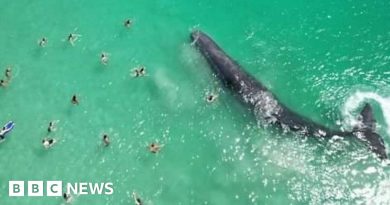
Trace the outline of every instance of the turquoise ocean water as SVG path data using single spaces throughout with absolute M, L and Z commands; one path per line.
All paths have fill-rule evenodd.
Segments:
M 131 194 L 134 190 L 147 204 L 211 204 L 218 205 L 241 204 L 390 204 L 390 168 L 377 160 L 363 145 L 352 140 L 337 140 L 321 142 L 296 136 L 259 125 L 250 112 L 225 90 L 212 75 L 206 62 L 189 43 L 189 32 L 198 28 L 211 36 L 248 71 L 270 88 L 281 101 L 294 110 L 329 127 L 351 129 L 364 101 L 373 103 L 378 122 L 377 128 L 389 148 L 390 96 L 390 2 L 385 0 L 307 1 L 278 0 L 274 1 L 224 1 L 144 0 L 88 1 L 84 0 L 53 1 L 1 0 L 0 15 L 0 75 L 8 66 L 12 66 L 13 77 L 8 87 L 0 89 L 0 125 L 12 119 L 17 126 L 0 146 L 0 205 L 45 204 L 64 204 L 62 197 L 8 197 L 8 180 L 61 180 L 65 182 L 114 182 L 114 195 L 75 195 L 72 204 L 134 204 Z M 47 126 L 51 120 L 58 120 L 57 130 L 49 135 L 59 141 L 50 149 L 45 151 L 40 141 L 47 136 Z M 131 69 L 143 64 L 147 70 L 147 77 L 131 78 Z M 146 146 L 154 141 L 164 145 L 160 153 L 151 155 Z M 212 105 L 204 101 L 207 92 L 218 92 L 218 98 Z M 69 32 L 81 35 L 72 47 L 67 41 Z M 102 133 L 110 135 L 111 145 L 106 147 L 101 146 Z M 100 63 L 101 52 L 109 53 L 109 62 L 105 66 Z M 69 102 L 73 93 L 79 96 L 80 105 L 74 106 Z M 36 42 L 44 36 L 49 40 L 45 48 L 39 47 Z M 124 28 L 123 21 L 129 17 L 134 21 L 130 29 Z

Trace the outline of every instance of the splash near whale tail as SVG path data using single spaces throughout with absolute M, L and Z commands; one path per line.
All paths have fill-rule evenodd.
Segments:
M 360 120 L 359 126 L 355 128 L 354 133 L 354 135 L 367 144 L 370 150 L 376 154 L 380 159 L 387 159 L 387 156 L 385 147 L 384 142 L 381 136 L 375 132 L 376 124 L 376 120 L 375 120 L 372 108 L 367 102 L 360 114 L 360 117 L 359 122 Z

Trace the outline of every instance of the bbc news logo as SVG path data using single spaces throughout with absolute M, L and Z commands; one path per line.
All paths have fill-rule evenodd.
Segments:
M 63 181 L 46 181 L 46 183 L 43 181 L 27 181 L 27 184 L 23 181 L 9 181 L 9 196 L 14 197 L 21 197 L 26 195 L 29 196 L 62 196 L 64 192 L 63 191 Z M 113 183 L 110 182 L 106 183 L 92 183 L 83 182 L 79 183 L 66 183 L 65 186 L 66 193 L 76 195 L 111 195 L 114 191 L 113 187 Z

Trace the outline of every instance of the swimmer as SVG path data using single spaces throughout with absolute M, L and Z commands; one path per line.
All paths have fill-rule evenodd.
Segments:
M 212 94 L 213 93 L 209 94 L 206 96 L 206 100 L 208 103 L 212 103 L 213 102 L 217 99 L 218 95 Z
M 46 46 L 44 45 L 46 45 L 48 41 L 46 37 L 43 37 L 42 39 L 38 41 L 39 46 L 44 47 Z
M 164 145 L 160 145 L 156 143 L 151 143 L 149 146 L 149 151 L 154 154 L 159 152 L 160 150 L 163 146 Z
M 146 68 L 143 66 L 141 66 L 138 68 L 133 69 L 133 76 L 136 77 L 140 77 L 145 75 L 146 73 Z
M 0 79 L 0 87 L 6 87 L 8 84 L 6 80 Z
M 140 75 L 140 74 L 138 69 L 134 69 L 133 72 L 133 76 L 135 77 L 139 77 Z
M 105 65 L 107 64 L 109 59 L 108 54 L 103 52 L 101 55 L 101 63 Z
M 72 104 L 78 105 L 79 103 L 79 102 L 76 95 L 73 95 L 71 101 Z
M 72 200 L 72 196 L 68 193 L 63 193 L 63 197 L 66 202 L 66 203 L 70 203 Z
M 55 130 L 55 124 L 52 120 L 50 123 L 49 121 L 48 132 L 56 131 Z
M 78 39 L 78 35 L 76 34 L 70 33 L 68 36 L 68 42 L 72 44 L 70 45 L 74 45 L 74 44 L 77 40 Z
M 110 140 L 107 134 L 104 134 L 102 139 L 103 141 L 104 146 L 108 146 L 110 144 Z
M 143 203 L 141 199 L 139 198 L 135 192 L 132 193 L 132 194 L 134 201 L 136 205 L 143 205 Z
M 144 76 L 146 72 L 146 70 L 144 66 L 141 66 L 139 69 L 139 74 L 142 76 Z
M 127 28 L 129 28 L 131 26 L 132 22 L 130 19 L 126 19 L 124 22 L 124 26 Z
M 43 145 L 45 149 L 47 149 L 53 146 L 56 142 L 56 140 L 51 138 L 46 138 L 42 140 L 42 145 Z
M 11 67 L 7 67 L 9 68 L 6 68 L 5 73 L 6 78 L 9 80 L 10 80 L 12 76 L 12 72 Z

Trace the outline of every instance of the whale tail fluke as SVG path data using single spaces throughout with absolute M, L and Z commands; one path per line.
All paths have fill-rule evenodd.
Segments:
M 366 103 L 364 106 L 363 110 L 361 111 L 359 121 L 360 121 L 359 126 L 354 129 L 354 135 L 367 144 L 370 150 L 376 154 L 380 159 L 385 159 L 389 158 L 387 156 L 384 142 L 381 136 L 375 132 L 376 124 L 376 120 L 374 116 L 372 106 L 371 108 L 370 104 Z

